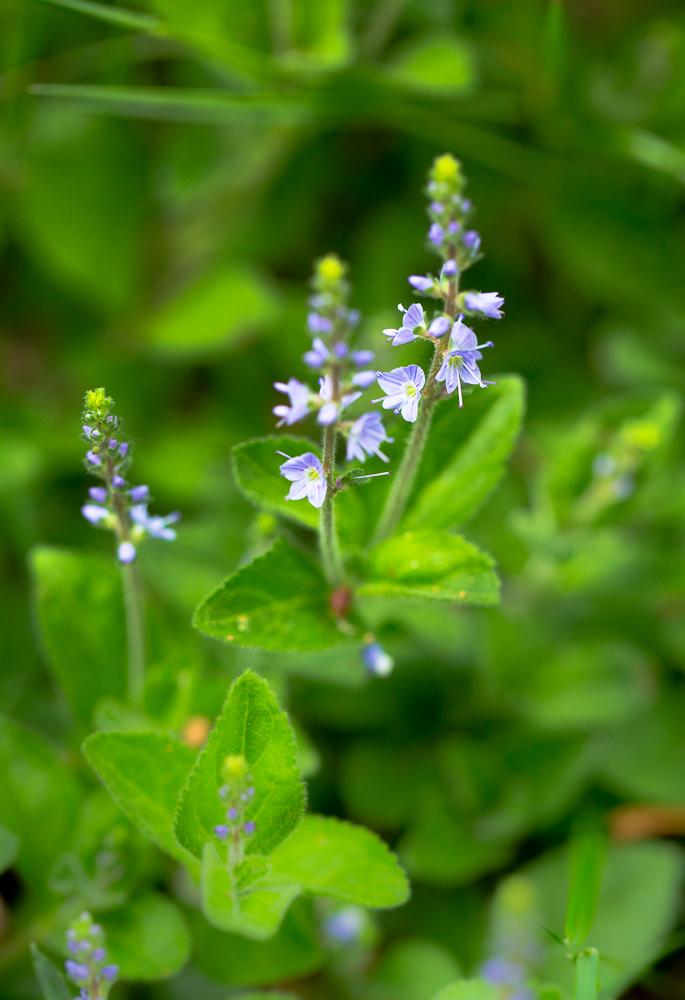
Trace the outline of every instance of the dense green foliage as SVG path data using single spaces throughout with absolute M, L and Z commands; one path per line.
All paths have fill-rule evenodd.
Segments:
M 3 999 L 72 997 L 59 971 L 68 923 L 85 908 L 96 914 L 121 975 L 111 997 L 355 1000 L 506 1000 L 512 994 L 481 980 L 484 963 L 497 957 L 522 962 L 537 1000 L 589 1000 L 619 997 L 677 1000 L 683 991 L 682 837 L 685 832 L 685 577 L 683 569 L 685 490 L 681 413 L 685 377 L 683 251 L 685 18 L 679 4 L 522 2 L 287 0 L 136 0 L 135 6 L 74 0 L 11 0 L 3 12 L 0 168 L 3 313 L 0 374 L 1 658 L 0 971 Z M 422 359 L 418 344 L 397 360 L 379 332 L 397 321 L 396 301 L 410 302 L 405 276 L 429 268 L 421 191 L 430 159 L 448 147 L 463 160 L 485 250 L 477 281 L 507 298 L 489 364 L 498 384 L 457 406 L 440 402 L 408 509 L 393 536 L 367 544 L 389 483 L 379 479 L 340 495 L 340 538 L 357 578 L 356 611 L 397 661 L 392 677 L 366 678 L 357 642 L 341 629 L 310 542 L 319 517 L 307 503 L 286 503 L 273 455 L 319 447 L 313 421 L 286 435 L 273 430 L 274 380 L 301 373 L 311 260 L 332 249 L 348 259 L 362 346 L 376 350 L 379 368 Z M 109 539 L 79 517 L 86 487 L 78 413 L 85 388 L 106 385 L 135 438 L 135 468 L 163 508 L 183 511 L 176 543 L 141 549 L 148 668 L 144 704 L 128 706 L 124 603 Z M 220 820 L 220 771 L 227 754 L 245 756 L 260 812 L 244 857 L 230 871 L 211 831 Z M 329 931 L 335 918 L 354 921 L 354 942 L 344 945 Z M 399 456 L 407 428 L 394 425 L 389 455 Z

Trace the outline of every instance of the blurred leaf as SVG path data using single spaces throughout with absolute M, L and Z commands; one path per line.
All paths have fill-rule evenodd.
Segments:
M 500 994 L 497 986 L 486 982 L 484 980 L 468 979 L 470 980 L 462 980 L 449 986 L 434 997 L 433 1000 L 498 1000 Z
M 302 651 L 322 649 L 340 644 L 346 640 L 330 611 L 328 600 L 328 588 L 318 568 L 309 558 L 282 541 L 278 541 L 269 551 L 238 570 L 200 604 L 195 613 L 194 624 L 204 634 L 243 646 L 255 646 L 263 649 L 282 651 Z
M 600 831 L 593 830 L 580 833 L 570 845 L 570 857 L 569 892 L 564 932 L 564 936 L 572 948 L 577 948 L 585 942 L 592 926 L 600 895 L 605 849 L 605 838 Z
M 574 962 L 575 968 L 574 1000 L 597 1000 L 598 994 L 599 958 L 597 950 L 593 948 L 583 952 L 576 957 Z
M 123 699 L 126 693 L 127 652 L 121 579 L 115 559 L 87 553 L 50 548 L 37 548 L 31 552 L 38 620 L 48 661 L 62 688 L 72 711 L 79 723 L 87 724 L 98 701 L 106 695 Z
M 168 977 L 179 971 L 187 962 L 190 952 L 190 936 L 185 922 L 178 907 L 166 897 L 159 894 L 140 895 L 120 910 L 98 914 L 98 920 L 103 926 L 106 935 L 108 955 L 111 961 L 119 966 L 121 979 L 149 981 Z
M 391 946 L 382 956 L 378 964 L 372 971 L 373 997 L 378 1000 L 424 1000 L 446 986 L 461 974 L 459 968 L 449 951 L 431 941 L 418 939 L 400 940 Z
M 199 858 L 206 842 L 214 839 L 214 827 L 223 822 L 225 810 L 217 791 L 223 783 L 220 772 L 225 757 L 230 754 L 243 755 L 247 761 L 256 794 L 245 815 L 256 822 L 256 831 L 248 840 L 246 849 L 249 854 L 269 854 L 296 826 L 304 810 L 305 792 L 300 777 L 293 733 L 286 714 L 280 709 L 267 683 L 251 671 L 246 671 L 233 684 L 213 729 L 190 774 L 179 800 L 175 829 L 179 842 Z
M 418 531 L 408 531 L 385 540 L 372 550 L 368 564 L 369 576 L 357 591 L 361 597 L 368 595 L 390 596 L 398 598 L 424 598 L 429 600 L 452 601 L 462 605 L 491 606 L 499 601 L 499 582 L 490 557 L 463 538 L 443 532 L 426 529 Z
M 459 527 L 477 512 L 500 479 L 520 431 L 524 407 L 524 387 L 520 378 L 511 375 L 499 377 L 497 385 L 469 397 L 463 410 L 458 408 L 452 399 L 445 400 L 436 409 L 428 443 L 419 470 L 415 495 L 410 502 L 403 523 L 408 528 L 420 528 L 428 524 L 434 529 Z
M 470 50 L 466 43 L 457 38 L 446 35 L 411 41 L 401 52 L 392 59 L 390 71 L 393 81 L 417 91 L 446 96 L 460 95 L 472 88 L 475 81 L 475 70 L 474 61 Z
M 310 892 L 369 907 L 383 908 L 401 905 L 408 897 L 409 891 L 406 878 L 395 857 L 376 835 L 367 830 L 336 819 L 318 816 L 306 816 L 290 836 L 278 846 L 271 857 L 272 877 L 294 882 Z
M 320 448 L 308 439 L 282 435 L 245 441 L 234 448 L 232 453 L 234 477 L 241 491 L 255 505 L 272 513 L 287 517 L 313 529 L 318 529 L 321 514 L 307 502 L 286 501 L 287 483 L 279 474 L 279 467 L 284 460 L 277 452 L 293 456 L 309 451 L 317 452 Z
M 127 29 L 151 33 L 155 33 L 161 30 L 161 22 L 154 18 L 136 11 L 128 10 L 108 4 L 93 2 L 93 0 L 40 0 L 43 2 Z
M 197 870 L 195 857 L 180 846 L 173 833 L 173 823 L 177 800 L 195 757 L 195 751 L 169 736 L 150 732 L 122 732 L 110 731 L 92 734 L 83 745 L 84 755 L 116 802 L 133 824 L 148 838 L 173 857 Z
M 269 873 L 241 887 L 237 871 L 231 872 L 213 844 L 209 842 L 204 845 L 202 868 L 202 899 L 203 911 L 210 922 L 219 929 L 243 935 L 256 940 L 264 940 L 273 936 L 278 929 L 289 906 L 301 892 L 298 885 L 271 878 Z
M 0 874 L 7 870 L 14 862 L 18 854 L 19 846 L 19 838 L 7 828 L 4 826 L 0 825 Z
M 73 991 L 67 985 L 62 973 L 54 964 L 35 944 L 31 944 L 31 954 L 34 971 L 39 983 L 44 1000 L 72 1000 Z
M 273 289 L 258 272 L 244 264 L 227 263 L 214 270 L 203 274 L 184 287 L 165 302 L 157 314 L 150 319 L 147 325 L 146 339 L 150 346 L 160 353 L 185 360 L 189 357 L 201 356 L 233 348 L 246 336 L 274 322 L 278 314 L 278 303 Z

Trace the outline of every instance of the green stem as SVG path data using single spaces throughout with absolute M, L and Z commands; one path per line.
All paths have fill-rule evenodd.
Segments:
M 402 518 L 412 491 L 431 425 L 434 407 L 437 397 L 435 390 L 437 376 L 442 360 L 442 351 L 436 342 L 433 358 L 422 397 L 417 418 L 406 446 L 402 460 L 395 475 L 372 542 L 377 543 L 392 534 Z
M 339 586 L 344 577 L 344 567 L 340 551 L 335 520 L 334 501 L 335 485 L 335 452 L 337 432 L 334 424 L 325 427 L 323 438 L 323 467 L 327 486 L 326 497 L 321 510 L 320 542 L 323 567 L 327 579 L 330 585 L 334 587 Z
M 144 690 L 145 666 L 145 641 L 141 598 L 137 572 L 135 567 L 129 563 L 121 567 L 126 619 L 128 654 L 128 690 L 131 703 L 136 708 L 142 707 Z

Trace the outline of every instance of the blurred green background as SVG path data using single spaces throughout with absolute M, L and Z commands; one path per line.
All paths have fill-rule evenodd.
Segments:
M 610 816 L 620 839 L 655 835 L 674 840 L 685 831 L 685 692 L 685 476 L 677 423 L 685 371 L 685 13 L 681 3 L 403 0 L 153 0 L 129 9 L 116 4 L 6 0 L 0 15 L 2 56 L 0 150 L 1 240 L 0 475 L 2 704 L 9 713 L 68 743 L 67 714 L 50 681 L 34 632 L 27 553 L 37 543 L 109 551 L 109 537 L 94 532 L 78 514 L 86 490 L 78 416 L 85 388 L 106 385 L 136 442 L 136 479 L 151 484 L 158 511 L 183 510 L 179 541 L 144 552 L 159 661 L 202 673 L 192 710 L 212 715 L 235 668 L 254 662 L 275 678 L 324 761 L 312 784 L 313 805 L 372 825 L 399 846 L 415 883 L 414 901 L 390 920 L 390 938 L 415 934 L 453 950 L 462 967 L 475 967 L 487 948 L 488 907 L 497 879 L 566 840 L 579 810 Z M 406 615 L 388 639 L 399 668 L 387 685 L 362 686 L 358 671 L 220 651 L 190 634 L 191 609 L 273 526 L 255 514 L 231 482 L 230 447 L 273 428 L 274 379 L 303 376 L 307 285 L 312 259 L 331 249 L 348 259 L 364 345 L 377 350 L 380 368 L 392 361 L 379 333 L 410 298 L 405 277 L 430 267 L 422 190 L 429 161 L 447 149 L 462 158 L 486 255 L 472 280 L 505 296 L 508 308 L 488 370 L 521 372 L 530 395 L 527 428 L 507 480 L 467 532 L 494 553 L 505 579 L 502 611 Z M 680 850 L 671 842 L 633 845 L 616 863 L 617 902 L 606 924 L 623 985 L 662 959 L 634 997 L 680 997 L 685 969 L 678 933 Z M 565 886 L 546 869 L 553 909 L 563 905 Z M 633 953 L 642 933 L 652 944 L 640 961 Z

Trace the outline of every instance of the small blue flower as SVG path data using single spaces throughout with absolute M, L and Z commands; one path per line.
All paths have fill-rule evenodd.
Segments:
M 357 372 L 352 377 L 352 384 L 363 389 L 367 388 L 376 380 L 376 373 L 372 370 Z
M 366 915 L 360 907 L 354 906 L 346 906 L 333 914 L 325 921 L 324 928 L 325 934 L 331 941 L 341 944 L 353 944 L 358 940 L 366 925 L 367 920 Z
M 425 374 L 419 366 L 413 365 L 396 368 L 387 373 L 377 372 L 377 378 L 379 386 L 386 394 L 386 398 L 377 399 L 372 402 L 382 401 L 383 409 L 391 409 L 396 413 L 400 413 L 403 418 L 409 422 L 415 422 L 418 412 L 418 406 L 425 380 Z
M 334 423 L 345 408 L 349 406 L 361 396 L 361 392 L 354 392 L 343 395 L 341 400 L 337 402 L 332 399 L 333 387 L 331 377 L 327 375 L 320 379 L 320 386 L 319 397 L 322 402 L 317 419 L 320 424 L 325 426 Z
M 315 454 L 309 452 L 302 455 L 290 458 L 280 466 L 280 473 L 292 484 L 286 498 L 288 500 L 298 500 L 306 498 L 316 509 L 322 507 L 326 497 L 327 485 L 321 462 Z
M 82 983 L 87 981 L 90 975 L 90 971 L 88 966 L 82 963 L 79 963 L 73 960 L 67 960 L 65 963 L 65 968 L 69 976 L 77 983 Z
M 111 964 L 104 966 L 101 970 L 101 974 L 106 980 L 110 981 L 114 981 L 117 977 L 119 973 L 119 967 L 115 964 Z
M 444 228 L 436 222 L 431 224 L 428 235 L 429 242 L 435 247 L 439 248 L 443 241 L 445 234 Z
M 277 382 L 274 387 L 279 391 L 288 394 L 290 401 L 290 405 L 280 404 L 273 408 L 273 413 L 279 418 L 278 427 L 284 424 L 289 426 L 304 418 L 310 410 L 311 398 L 311 389 L 296 379 L 292 378 L 287 383 Z
M 117 556 L 120 563 L 125 564 L 129 564 L 135 561 L 137 555 L 135 546 L 129 541 L 124 541 L 119 544 L 117 550 Z
M 364 646 L 362 652 L 362 658 L 366 666 L 369 673 L 375 676 L 384 677 L 388 676 L 394 669 L 394 660 L 383 648 L 379 643 L 373 641 Z
M 444 264 L 441 271 L 440 280 L 448 279 L 448 280 L 454 277 L 458 274 L 458 266 L 456 260 L 452 259 L 448 259 Z
M 406 310 L 401 304 L 397 307 L 403 315 L 403 321 L 401 327 L 397 329 L 389 328 L 383 330 L 383 334 L 391 341 L 392 346 L 400 346 L 413 341 L 417 339 L 417 330 L 424 332 L 426 325 L 425 315 L 422 305 L 418 303 L 414 303 Z
M 322 367 L 330 357 L 330 353 L 326 345 L 320 337 L 315 337 L 312 345 L 312 349 L 306 352 L 304 356 L 304 360 L 308 367 L 316 370 Z
M 428 328 L 427 333 L 434 338 L 439 338 L 445 335 L 450 329 L 453 321 L 447 316 L 442 315 L 437 317 L 433 320 Z
M 106 507 L 95 504 L 86 504 L 81 507 L 81 512 L 84 518 L 94 525 L 98 525 L 111 516 L 109 511 Z
M 504 303 L 504 298 L 497 293 L 491 292 L 484 293 L 480 292 L 467 292 L 464 297 L 465 307 L 468 311 L 478 313 L 489 318 L 498 319 L 503 315 L 501 307 Z
M 123 489 L 126 485 L 126 480 L 120 474 L 115 474 L 112 478 L 112 486 L 116 489 Z
M 107 491 L 105 487 L 91 487 L 88 491 L 90 498 L 99 504 L 104 504 L 107 500 Z
M 313 310 L 307 317 L 307 323 L 309 328 L 312 333 L 330 333 L 332 329 L 332 323 L 330 319 L 321 315 Z
M 483 382 L 478 363 L 482 356 L 481 349 L 493 346 L 491 341 L 479 346 L 475 333 L 463 323 L 461 315 L 454 325 L 450 337 L 449 348 L 443 359 L 442 365 L 436 377 L 437 382 L 444 382 L 448 394 L 458 390 L 459 406 L 463 406 L 461 383 L 477 385 L 483 388 L 492 383 Z
M 467 230 L 464 234 L 462 240 L 464 247 L 473 253 L 477 253 L 480 248 L 481 242 L 481 238 L 478 232 L 474 230 Z
M 497 957 L 492 957 L 485 962 L 481 968 L 481 977 L 493 985 L 501 985 L 514 987 L 521 985 L 525 977 L 525 971 L 522 966 L 518 963 L 505 958 Z
M 149 496 L 149 487 L 146 485 L 140 485 L 129 489 L 129 496 L 134 503 L 139 503 L 148 500 Z
M 426 292 L 434 286 L 434 277 L 413 275 L 408 278 L 408 280 L 411 286 L 418 292 Z
M 230 832 L 229 827 L 225 824 L 218 824 L 214 826 L 214 832 L 217 837 L 221 840 L 226 840 L 228 837 Z
M 134 504 L 130 509 L 130 517 L 136 527 L 151 537 L 167 541 L 174 541 L 177 536 L 176 531 L 169 526 L 180 520 L 180 513 L 174 512 L 166 516 L 150 515 L 146 503 Z
M 101 456 L 92 449 L 86 453 L 86 459 L 89 464 L 95 467 L 101 466 L 102 462 Z
M 370 350 L 356 350 L 351 353 L 351 359 L 356 367 L 363 368 L 372 363 L 374 359 L 374 352 Z
M 245 834 L 249 836 L 255 833 L 256 827 L 256 823 L 251 820 L 246 822 L 243 826 L 243 830 Z
M 390 442 L 394 440 L 387 436 L 380 413 L 375 412 L 364 414 L 353 423 L 348 432 L 347 441 L 346 457 L 347 461 L 357 460 L 363 463 L 367 456 L 378 456 L 383 462 L 389 462 L 388 458 L 380 449 L 381 444 L 386 441 Z

